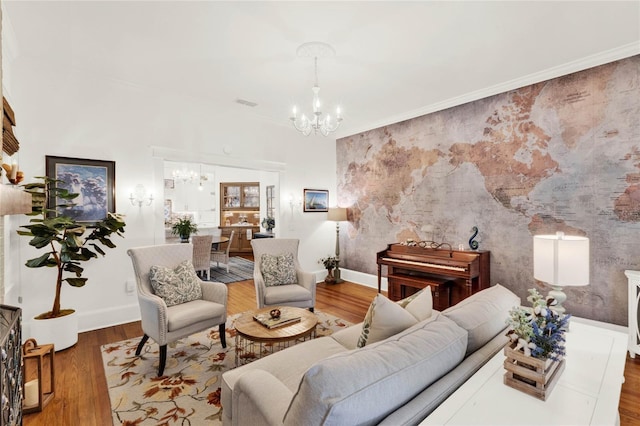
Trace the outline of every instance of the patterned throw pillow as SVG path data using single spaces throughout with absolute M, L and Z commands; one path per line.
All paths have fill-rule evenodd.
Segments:
M 396 303 L 392 302 L 383 295 L 378 294 L 372 302 L 364 319 L 361 334 L 356 347 L 361 348 L 368 344 L 383 340 L 419 322 L 413 315 Z
M 297 277 L 293 255 L 292 253 L 284 253 L 277 255 L 263 254 L 261 257 L 261 262 L 260 267 L 266 286 L 272 286 L 292 284 L 297 284 Z
M 163 299 L 167 306 L 171 306 L 202 298 L 202 291 L 200 281 L 190 260 L 185 260 L 174 269 L 161 266 L 152 266 L 150 270 L 150 281 L 155 294 Z

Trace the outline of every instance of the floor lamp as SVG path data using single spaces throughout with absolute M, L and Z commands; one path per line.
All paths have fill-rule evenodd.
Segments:
M 550 308 L 559 314 L 565 314 L 565 309 L 561 304 L 566 301 L 566 296 L 561 288 L 569 286 L 584 286 L 589 284 L 589 238 L 577 236 L 566 236 L 561 231 L 553 235 L 540 235 L 534 236 L 533 252 L 534 256 L 534 278 L 549 284 L 552 288 L 548 295 L 554 298 L 558 303 Z
M 340 222 L 347 221 L 347 208 L 329 208 L 328 213 L 327 220 L 336 222 L 336 245 L 335 249 L 336 265 L 334 276 L 337 284 L 338 283 L 345 281 L 341 279 L 339 266 L 340 258 L 339 236 L 340 228 Z

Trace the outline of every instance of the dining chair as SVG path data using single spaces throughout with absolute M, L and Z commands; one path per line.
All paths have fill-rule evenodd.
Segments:
M 226 244 L 227 244 L 226 249 L 222 250 L 211 250 L 211 262 L 216 262 L 217 267 L 219 267 L 221 263 L 225 264 L 227 273 L 229 273 L 230 250 L 232 245 L 234 236 L 235 234 L 235 230 L 233 230 L 230 235 L 229 240 Z
M 190 238 L 193 245 L 193 265 L 196 272 L 206 276 L 208 281 L 210 278 L 211 256 L 213 236 L 211 235 L 203 235 L 199 236 L 195 235 Z

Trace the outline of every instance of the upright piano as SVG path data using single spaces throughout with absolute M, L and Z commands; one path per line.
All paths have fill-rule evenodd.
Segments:
M 442 310 L 485 288 L 490 287 L 490 251 L 462 251 L 443 248 L 434 248 L 396 243 L 388 245 L 387 249 L 377 253 L 378 276 L 378 292 L 380 292 L 383 266 L 387 267 L 388 289 L 388 295 L 389 299 L 396 301 L 406 297 L 430 285 L 433 295 L 434 309 Z

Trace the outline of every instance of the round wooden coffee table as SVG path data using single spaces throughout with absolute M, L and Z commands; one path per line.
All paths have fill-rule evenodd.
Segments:
M 264 314 L 268 316 L 270 311 L 277 307 L 274 306 L 247 312 L 242 315 L 236 320 L 234 325 L 236 332 L 235 341 L 236 345 L 235 354 L 235 362 L 236 366 L 244 364 L 295 344 L 315 337 L 315 329 L 318 322 L 316 315 L 306 309 L 291 307 L 278 307 L 281 311 L 283 317 L 300 317 L 300 321 L 279 327 L 270 329 L 255 320 L 254 316 Z

